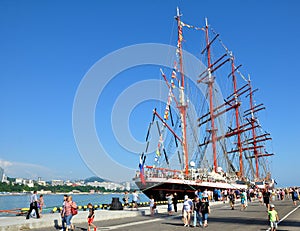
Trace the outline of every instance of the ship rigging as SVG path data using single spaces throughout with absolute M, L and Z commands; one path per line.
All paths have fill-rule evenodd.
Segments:
M 181 195 L 200 188 L 246 188 L 252 183 L 265 181 L 270 182 L 271 176 L 267 159 L 274 154 L 267 152 L 267 141 L 271 140 L 270 134 L 263 130 L 258 118 L 258 112 L 265 109 L 264 104 L 255 104 L 254 95 L 257 89 L 253 90 L 250 77 L 245 77 L 240 70 L 243 65 L 236 65 L 236 59 L 232 52 L 225 46 L 219 35 L 209 24 L 206 18 L 203 28 L 185 23 L 181 20 L 182 16 L 178 8 L 175 18 L 177 26 L 176 58 L 173 70 L 161 70 L 161 75 L 166 84 L 168 91 L 168 96 L 164 109 L 155 108 L 146 135 L 146 147 L 140 158 L 139 169 L 134 179 L 138 187 L 148 196 L 152 195 L 161 200 L 166 192 L 176 192 Z M 187 42 L 184 38 L 184 32 L 189 30 L 193 32 L 202 33 L 203 46 L 200 57 L 206 65 L 203 71 L 197 74 L 196 84 L 189 80 L 185 75 L 186 68 L 192 68 L 184 60 L 183 44 Z M 150 129 L 157 130 L 159 138 L 156 151 L 152 153 L 148 152 L 149 142 L 153 142 L 150 136 Z M 198 87 L 206 91 L 201 92 Z M 166 71 L 171 73 L 165 75 Z

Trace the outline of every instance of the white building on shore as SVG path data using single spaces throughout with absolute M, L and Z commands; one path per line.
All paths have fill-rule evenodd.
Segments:
M 122 185 L 117 183 L 111 182 L 103 182 L 93 181 L 95 182 L 90 182 L 86 183 L 86 185 L 96 187 L 103 187 L 107 190 L 115 190 L 120 189 L 118 190 L 123 190 L 126 188 Z
M 31 179 L 16 178 L 15 180 L 15 184 L 21 184 L 25 185 L 29 187 L 34 187 L 34 181 Z
M 64 181 L 62 180 L 52 180 L 51 183 L 52 186 L 60 186 L 64 185 Z
M 0 182 L 4 182 L 4 175 L 5 177 L 4 173 L 4 169 L 0 167 Z

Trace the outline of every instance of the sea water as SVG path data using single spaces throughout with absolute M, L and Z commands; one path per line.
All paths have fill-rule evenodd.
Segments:
M 124 195 L 120 193 L 98 194 L 71 194 L 75 203 L 79 206 L 83 206 L 89 204 L 87 203 L 92 203 L 93 205 L 108 204 L 112 203 L 112 198 L 117 197 L 123 203 L 122 199 Z M 19 195 L 0 195 L 0 210 L 10 210 L 14 209 L 27 208 L 29 207 L 30 199 L 31 194 L 23 194 Z M 43 194 L 45 206 L 43 208 L 43 213 L 47 213 L 51 212 L 54 207 L 61 207 L 63 203 L 63 194 Z M 147 196 L 141 193 L 139 194 L 140 200 L 139 202 L 148 202 L 149 200 Z M 10 214 L 0 212 L 0 216 L 6 216 Z M 133 201 L 132 200 L 132 196 L 133 195 L 129 194 L 129 202 Z

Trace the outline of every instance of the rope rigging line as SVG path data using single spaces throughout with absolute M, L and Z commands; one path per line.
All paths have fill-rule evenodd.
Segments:
M 177 150 L 178 142 L 175 136 L 168 133 L 167 134 L 167 135 L 164 142 L 166 143 L 165 147 L 167 147 L 168 153 L 173 152 L 174 142 L 176 146 L 176 147 L 174 151 L 175 152 L 176 148 Z M 177 115 L 175 113 L 176 117 L 176 121 L 174 125 L 173 124 L 174 131 L 175 133 L 178 126 L 179 120 L 179 119 Z M 170 156 L 170 153 L 169 155 L 170 161 L 174 155 L 174 153 Z
M 225 45 L 222 40 L 218 37 L 218 40 L 223 48 L 224 48 L 227 54 L 231 57 L 233 57 L 233 55 L 232 51 L 229 50 Z M 236 71 L 242 78 L 245 82 L 249 82 L 248 81 L 244 75 L 235 67 L 237 66 L 233 67 L 237 70 Z M 210 27 L 210 28 L 213 33 L 213 34 L 217 35 L 218 34 L 214 29 Z
M 196 152 L 196 156 L 197 154 L 198 153 L 199 156 L 201 155 L 201 150 L 199 146 L 198 138 L 196 132 L 192 132 L 193 137 L 195 142 L 193 143 L 195 143 L 197 148 L 195 149 L 198 149 L 198 152 L 197 152 Z M 191 122 L 191 117 L 190 119 L 189 113 L 187 113 L 187 117 L 189 122 Z M 195 158 L 196 160 L 197 158 L 197 156 Z M 193 160 L 193 157 L 192 158 Z

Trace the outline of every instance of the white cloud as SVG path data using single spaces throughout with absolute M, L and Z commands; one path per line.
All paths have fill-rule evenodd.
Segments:
M 2 160 L 0 158 L 0 167 L 5 168 L 10 166 L 14 164 L 13 163 L 8 161 Z
M 41 177 L 46 180 L 57 178 L 60 174 L 44 166 L 30 163 L 14 162 L 3 160 L 0 159 L 0 165 L 4 170 L 5 174 L 10 177 L 18 177 L 31 179 L 35 179 L 35 180 L 39 177 Z

